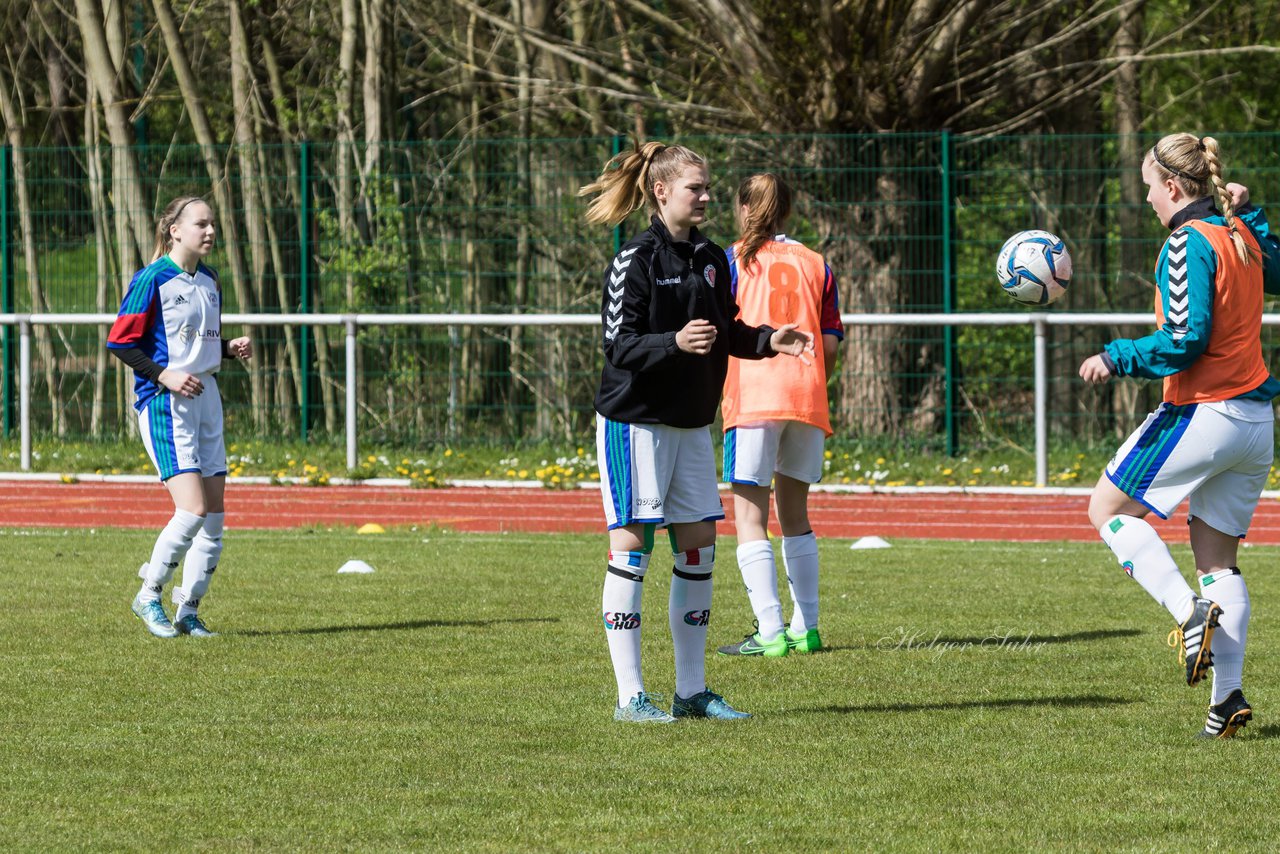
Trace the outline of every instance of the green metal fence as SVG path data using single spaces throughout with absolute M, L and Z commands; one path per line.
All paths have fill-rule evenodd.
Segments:
M 603 138 L 447 141 L 346 149 L 330 143 L 213 151 L 233 207 L 212 262 L 222 274 L 227 312 L 494 312 L 593 313 L 599 310 L 601 272 L 621 240 L 645 225 L 639 215 L 613 234 L 585 225 L 577 192 L 626 141 Z M 840 282 L 841 308 L 849 312 L 1027 311 L 1007 300 L 994 280 L 994 257 L 1005 236 L 1024 228 L 1046 228 L 1066 238 L 1077 270 L 1068 295 L 1054 311 L 1149 311 L 1151 272 L 1163 231 L 1145 204 L 1137 162 L 1154 139 L 1101 136 L 970 137 L 942 134 L 838 136 L 748 136 L 681 139 L 711 162 L 716 210 L 707 232 L 723 244 L 734 237 L 731 197 L 740 178 L 763 169 L 782 173 L 798 191 L 790 233 L 825 253 Z M 436 331 L 404 326 L 360 331 L 360 431 L 364 440 L 419 444 L 465 439 L 506 443 L 514 439 L 578 440 L 590 430 L 591 401 L 599 368 L 598 333 L 590 329 L 457 327 Z M 1027 328 L 921 328 L 851 327 L 831 399 L 841 435 L 887 438 L 951 452 L 978 443 L 1027 442 L 1031 431 L 1031 337 Z M 0 311 L 115 312 L 132 271 L 146 261 L 122 236 L 116 163 L 108 149 L 4 149 L 0 162 Z M 229 434 L 313 438 L 341 432 L 343 341 L 318 327 L 255 330 L 260 354 L 250 370 L 229 364 L 223 382 Z M 38 431 L 73 436 L 118 434 L 128 429 L 130 382 L 114 361 L 101 357 L 105 330 L 68 325 L 36 343 L 33 420 Z M 1156 387 L 1129 383 L 1089 390 L 1073 378 L 1078 361 L 1120 330 L 1053 328 L 1049 417 L 1054 431 L 1084 442 L 1121 434 L 1157 397 Z M 196 193 L 214 200 L 206 158 L 200 148 L 153 146 L 134 149 L 147 222 L 175 194 Z M 1280 147 L 1275 134 L 1221 135 L 1229 179 L 1247 183 L 1263 202 L 1280 191 Z M 14 329 L 3 329 L 3 429 L 14 430 Z M 22 172 L 28 211 L 21 206 L 15 173 Z

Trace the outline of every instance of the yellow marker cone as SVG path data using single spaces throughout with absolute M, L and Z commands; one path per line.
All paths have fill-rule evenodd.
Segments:
M 366 523 L 366 524 L 357 529 L 357 534 L 381 534 L 385 533 L 385 529 L 377 523 Z

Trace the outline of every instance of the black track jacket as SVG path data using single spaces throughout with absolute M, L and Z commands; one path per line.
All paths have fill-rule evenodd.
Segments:
M 692 228 L 689 241 L 676 241 L 656 215 L 648 229 L 628 242 L 605 271 L 602 304 L 604 366 L 595 404 L 596 411 L 610 420 L 631 423 L 658 423 L 682 429 L 709 426 L 715 418 L 730 355 L 750 360 L 774 356 L 768 340 L 775 330 L 770 326 L 750 327 L 738 319 L 739 309 L 730 290 L 730 273 L 724 250 Z M 675 334 L 693 319 L 706 319 L 716 326 L 717 336 L 709 355 L 695 355 L 678 350 Z

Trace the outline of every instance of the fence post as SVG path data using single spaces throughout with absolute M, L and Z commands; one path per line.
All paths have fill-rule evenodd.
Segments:
M 0 275 L 0 313 L 14 313 L 13 270 L 13 250 L 11 238 L 10 163 L 10 147 L 6 144 L 0 147 L 0 266 L 4 267 Z M 0 355 L 0 374 L 4 375 L 0 387 L 0 397 L 3 401 L 3 434 L 6 438 L 11 435 L 13 424 L 12 402 L 13 394 L 13 372 L 12 329 L 7 326 L 0 328 L 3 339 Z
M 311 214 L 309 199 L 310 141 L 301 142 L 299 179 L 300 187 L 299 197 L 300 201 L 299 239 L 300 271 L 299 285 L 300 293 L 300 312 L 304 314 L 310 313 L 310 248 Z M 300 328 L 300 368 L 301 372 L 300 419 L 300 437 L 303 444 L 308 441 L 310 404 L 309 349 L 310 326 L 303 324 Z
M 954 259 L 952 241 L 952 219 L 953 215 L 951 161 L 952 140 L 949 130 L 943 129 L 941 133 L 941 221 L 943 310 L 947 315 L 955 312 L 955 288 Z M 958 332 L 954 326 L 948 325 L 943 328 L 944 346 L 944 393 L 946 446 L 949 457 L 958 454 L 958 431 L 955 414 L 955 357 L 956 339 Z
M 20 432 L 20 467 L 22 471 L 31 471 L 31 433 L 30 426 L 31 360 L 30 348 L 31 326 L 29 317 L 24 317 L 19 320 L 20 344 L 19 348 L 20 374 L 19 386 Z
M 346 417 L 346 444 L 347 466 L 350 471 L 357 467 L 357 436 L 356 353 L 356 320 L 354 315 L 344 316 L 346 334 L 345 351 Z
M 1034 323 L 1034 418 L 1035 442 L 1036 486 L 1043 487 L 1047 485 L 1047 332 L 1047 324 L 1043 317 L 1036 316 Z

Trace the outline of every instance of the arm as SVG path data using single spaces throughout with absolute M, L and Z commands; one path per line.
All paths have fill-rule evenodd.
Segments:
M 118 358 L 139 374 L 184 397 L 193 397 L 203 392 L 203 384 L 199 379 L 185 372 L 159 365 L 138 346 L 155 324 L 158 311 L 158 291 L 151 276 L 144 269 L 134 276 L 124 298 L 117 318 L 108 335 L 107 346 Z
M 1212 326 L 1212 302 L 1217 259 L 1207 241 L 1189 228 L 1173 232 L 1162 251 L 1159 264 L 1158 284 L 1166 320 L 1162 327 L 1150 335 L 1136 339 L 1117 339 L 1106 346 L 1104 355 L 1115 375 L 1153 379 L 1168 376 L 1188 368 L 1207 346 Z M 1185 248 L 1185 260 L 1170 262 L 1171 252 L 1175 257 Z
M 825 279 L 822 297 L 821 326 L 825 372 L 828 379 L 832 378 L 835 368 L 838 349 L 843 340 L 844 334 L 843 323 L 840 316 L 838 289 L 834 275 L 829 266 L 824 264 Z
M 1273 295 L 1280 295 L 1280 239 L 1270 231 L 1266 216 L 1263 210 L 1247 203 L 1237 212 L 1237 216 L 1253 233 L 1262 251 L 1262 260 L 1264 292 Z
M 830 380 L 834 375 L 839 347 L 842 340 L 838 337 L 825 332 L 822 336 L 823 350 L 823 355 L 826 377 Z
M 620 252 L 605 271 L 602 305 L 603 349 L 606 360 L 614 367 L 624 370 L 640 372 L 668 364 L 679 356 L 675 331 L 652 332 L 649 328 L 649 311 L 652 284 L 649 279 L 649 257 L 639 252 L 639 246 Z

